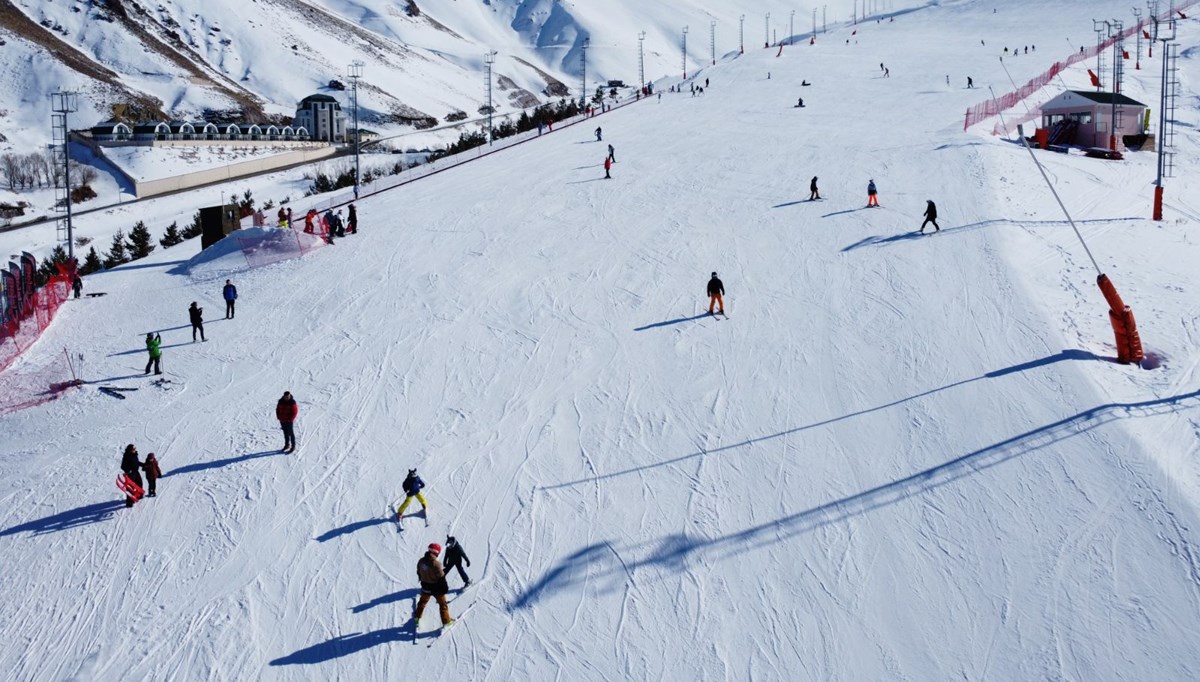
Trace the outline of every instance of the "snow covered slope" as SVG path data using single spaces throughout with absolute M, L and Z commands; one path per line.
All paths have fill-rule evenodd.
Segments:
M 1200 663 L 1191 635 L 1200 624 L 1197 512 L 1197 255 L 1188 203 L 1192 165 L 1169 185 L 1171 222 L 1147 221 L 1151 157 L 1116 163 L 1041 155 L 1095 253 L 1136 311 L 1157 369 L 1116 366 L 1096 277 L 1023 148 L 962 126 L 962 112 L 980 97 L 961 83 L 1003 86 L 997 45 L 1036 43 L 1038 55 L 1006 62 L 1018 83 L 1066 54 L 1059 26 L 1090 34 L 1080 15 L 1125 11 L 1117 2 L 1016 3 L 993 16 L 991 2 L 934 5 L 792 50 L 756 50 L 697 75 L 711 83 L 702 97 L 669 94 L 599 117 L 604 144 L 578 125 L 359 204 L 363 232 L 299 260 L 246 272 L 236 255 L 187 267 L 176 249 L 88 279 L 101 298 L 70 303 L 17 371 L 47 364 L 65 346 L 85 354 L 88 379 L 139 389 L 118 401 L 88 386 L 41 408 L 0 417 L 0 633 L 4 679 L 542 679 L 1192 679 Z M 413 631 L 414 565 L 426 544 L 455 534 L 471 557 L 474 585 L 450 604 L 462 623 L 435 640 L 434 611 Z M 122 446 L 157 452 L 166 472 L 158 497 L 124 511 L 111 484 Z M 411 466 L 428 480 L 429 529 L 416 517 L 402 536 L 382 515 Z M 284 389 L 300 399 L 299 453 L 281 456 L 272 407 Z M 169 384 L 157 387 L 141 376 L 144 333 L 162 329 Z M 703 286 L 713 269 L 725 280 L 728 320 L 703 316 Z M 208 343 L 190 343 L 184 310 L 193 299 L 208 309 Z M 242 292 L 236 320 L 220 320 L 220 285 L 230 276 Z M 927 198 L 941 206 L 940 233 L 914 235 Z M 878 182 L 882 209 L 862 209 L 869 178 Z M 615 145 L 614 179 L 602 180 L 605 143 Z M 805 202 L 810 177 L 819 176 L 824 202 Z M 1200 45 L 1200 30 L 1182 25 L 1184 46 Z M 1146 84 L 1133 74 L 1128 93 L 1146 99 Z

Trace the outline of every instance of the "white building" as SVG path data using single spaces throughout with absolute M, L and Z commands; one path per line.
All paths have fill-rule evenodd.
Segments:
M 298 107 L 293 124 L 294 127 L 306 129 L 314 141 L 344 142 L 346 138 L 346 114 L 341 109 L 339 102 L 329 95 L 314 94 L 303 99 Z
M 1110 135 L 1115 135 L 1118 146 L 1123 135 L 1138 135 L 1145 132 L 1144 117 L 1147 109 L 1145 105 L 1132 99 L 1125 95 L 1094 91 L 1065 91 L 1041 106 L 1042 128 L 1049 129 L 1049 140 L 1051 144 L 1074 144 L 1097 147 L 1109 147 Z M 1115 113 L 1116 125 L 1112 125 Z

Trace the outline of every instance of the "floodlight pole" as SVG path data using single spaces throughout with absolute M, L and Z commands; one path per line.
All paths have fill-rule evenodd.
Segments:
M 715 56 L 715 31 L 716 21 L 710 21 L 710 44 L 711 62 L 714 67 L 716 63 Z
M 789 29 L 788 42 L 789 46 L 793 44 L 794 28 L 794 22 L 795 10 L 791 10 L 789 18 Z
M 350 64 L 348 71 L 353 84 L 352 92 L 354 112 L 354 144 L 355 166 L 354 189 L 355 200 L 359 198 L 361 173 L 360 170 L 360 158 L 361 134 L 359 120 L 358 93 L 358 84 L 363 72 L 364 66 L 363 62 L 356 60 Z
M 739 20 L 739 54 L 744 54 L 744 32 L 745 14 L 741 14 Z
M 646 83 L 644 73 L 644 40 L 647 34 L 643 31 L 639 33 L 639 90 L 646 87 Z
M 687 80 L 687 44 L 688 26 L 684 26 L 682 30 L 682 60 L 683 79 Z
M 764 48 L 768 48 L 770 45 L 770 23 L 769 25 L 770 12 L 765 13 L 764 32 Z
M 1163 181 L 1166 168 L 1166 128 L 1167 122 L 1166 111 L 1168 103 L 1169 74 L 1170 52 L 1169 44 L 1175 37 L 1176 25 L 1173 19 L 1168 22 L 1170 27 L 1170 36 L 1157 30 L 1158 22 L 1156 18 L 1155 23 L 1155 36 L 1163 42 L 1160 58 L 1163 64 L 1162 68 L 1159 117 L 1158 140 L 1157 173 L 1152 218 L 1156 221 L 1162 221 Z
M 490 147 L 494 141 L 494 132 L 493 117 L 494 113 L 492 77 L 493 67 L 495 60 L 496 51 L 493 50 L 485 54 L 486 75 L 487 81 L 488 133 L 488 143 Z
M 70 180 L 70 141 L 69 114 L 78 111 L 78 95 L 74 92 L 61 91 L 51 94 L 52 123 L 56 129 L 55 138 L 61 135 L 62 143 L 62 169 L 65 192 L 65 215 L 68 250 L 68 259 L 74 261 L 74 250 L 71 191 Z
M 586 109 L 587 95 L 587 90 L 586 77 L 587 71 L 586 52 L 590 44 L 590 38 L 585 38 L 583 42 L 581 51 L 582 57 L 581 95 L 580 102 L 580 110 Z

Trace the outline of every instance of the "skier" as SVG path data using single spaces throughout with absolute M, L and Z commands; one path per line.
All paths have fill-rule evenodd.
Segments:
M 147 491 L 146 496 L 151 497 L 156 497 L 156 482 L 162 475 L 158 462 L 154 453 L 150 453 L 144 463 L 141 465 L 146 475 Z
M 334 221 L 332 209 L 327 209 L 322 216 L 322 229 L 328 244 L 333 245 L 335 236 L 333 220 Z
M 138 487 L 143 487 L 143 482 L 141 476 L 138 470 L 142 467 L 142 463 L 139 459 L 136 447 L 132 444 L 128 444 L 124 451 L 122 458 L 121 467 L 122 472 L 128 476 Z
M 890 77 L 890 69 L 886 69 L 885 67 L 884 73 L 884 77 L 886 78 Z
M 598 141 L 602 141 L 602 132 L 601 127 L 598 126 L 595 131 L 596 140 Z
M 294 428 L 294 422 L 298 415 L 298 405 L 290 393 L 286 390 L 277 403 L 276 410 L 276 415 L 285 439 L 285 444 L 280 452 L 287 453 L 294 452 L 296 447 Z
M 868 195 L 868 202 L 867 206 L 869 207 L 873 206 L 878 207 L 877 192 L 876 186 L 872 178 L 870 179 L 868 185 L 867 191 Z
M 278 221 L 278 227 L 282 228 L 286 228 L 288 226 L 286 209 L 284 207 L 280 207 L 277 215 Z
M 416 469 L 410 469 L 402 484 L 402 487 L 406 495 L 405 499 L 396 512 L 396 519 L 399 524 L 403 518 L 403 514 L 414 497 L 421 503 L 423 511 L 427 512 L 427 503 L 421 491 L 425 486 L 425 482 L 417 475 Z
M 713 310 L 715 305 L 719 305 L 719 313 L 724 315 L 723 304 L 723 299 L 724 291 L 723 284 L 718 277 L 716 272 L 712 272 L 711 278 L 707 285 L 707 292 L 710 298 L 710 303 L 708 311 L 708 315 L 713 315 Z
M 293 211 L 291 207 L 288 207 L 286 215 L 287 222 L 287 226 L 290 230 L 294 226 L 293 220 Z
M 821 198 L 819 194 L 817 183 L 818 178 L 815 175 L 810 182 L 810 201 L 817 200 Z
M 442 626 L 447 627 L 454 623 L 449 612 L 449 607 L 445 595 L 449 590 L 442 565 L 438 558 L 442 548 L 436 543 L 431 543 L 423 557 L 417 563 L 417 573 L 420 584 L 420 595 L 414 615 L 414 621 L 417 625 L 431 596 L 437 601 L 439 609 Z
M 615 154 L 613 145 L 609 144 L 608 147 L 608 159 L 614 163 L 615 163 Z
M 231 280 L 227 279 L 223 289 L 223 297 L 226 303 L 226 312 L 225 319 L 233 319 L 235 314 L 235 304 L 237 297 L 237 292 L 236 287 L 232 285 Z
M 470 566 L 470 561 L 465 552 L 453 536 L 448 536 L 446 540 L 444 571 L 448 576 L 452 568 L 457 568 L 459 574 L 464 584 L 464 588 L 470 586 L 471 582 L 462 565 L 465 560 L 466 566 Z
M 74 296 L 77 299 L 81 297 L 81 292 L 83 287 L 83 283 L 81 277 L 77 274 L 73 275 L 72 285 Z
M 605 175 L 605 179 L 611 179 L 610 171 L 612 163 L 612 158 L 607 156 L 604 162 Z
M 348 232 L 352 234 L 357 234 L 357 227 L 358 221 L 356 205 L 350 204 L 348 211 Z
M 798 102 L 796 106 L 796 108 L 803 108 L 805 107 L 804 102 L 802 98 L 798 98 Z
M 924 213 L 925 219 L 921 226 L 920 231 L 923 234 L 927 224 L 932 223 L 936 231 L 940 231 L 940 227 L 936 221 L 937 215 L 937 209 L 935 203 L 931 200 L 927 200 L 927 207 Z
M 193 341 L 196 342 L 196 333 L 199 332 L 202 341 L 206 341 L 203 328 L 203 308 L 199 308 L 197 302 L 193 301 L 188 310 L 192 327 Z
M 972 77 L 968 76 L 967 79 L 967 88 L 972 90 L 973 86 L 973 81 Z
M 161 335 L 148 332 L 145 342 L 149 358 L 144 373 L 149 374 L 153 365 L 155 375 L 162 374 L 161 367 Z
M 709 80 L 710 79 L 706 78 L 704 87 L 707 88 L 709 87 Z

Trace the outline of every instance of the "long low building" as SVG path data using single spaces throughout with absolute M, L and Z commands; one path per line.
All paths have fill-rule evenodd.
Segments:
M 313 142 L 308 130 L 305 126 L 285 126 L 250 124 L 223 124 L 177 121 L 173 122 L 151 121 L 132 125 L 116 121 L 106 121 L 90 128 L 92 139 L 101 144 L 148 144 L 156 142 L 230 142 L 256 144 L 267 144 L 279 142 Z

